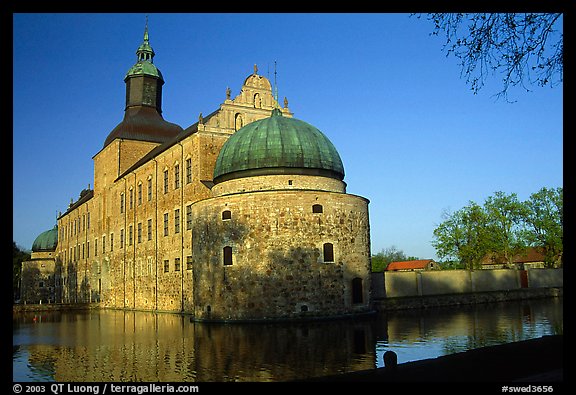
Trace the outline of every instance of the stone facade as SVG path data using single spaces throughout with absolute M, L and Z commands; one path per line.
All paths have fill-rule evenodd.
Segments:
M 53 251 L 43 251 L 41 252 L 33 252 L 30 260 L 22 263 L 21 282 L 21 301 L 24 303 L 50 303 L 55 301 L 55 259 Z
M 315 316 L 320 315 L 341 315 L 368 310 L 370 298 L 370 260 L 367 200 L 353 195 L 315 190 L 275 190 L 250 192 L 218 196 L 193 204 L 192 247 L 193 251 L 192 264 L 197 269 L 190 298 L 195 303 L 185 307 L 194 311 L 195 317 L 223 319 L 237 318 L 252 319 L 271 317 Z
M 230 89 L 226 89 L 226 98 L 217 110 L 206 116 L 200 114 L 197 122 L 167 141 L 158 142 L 113 136 L 94 157 L 94 188 L 75 202 L 58 219 L 58 241 L 54 263 L 56 301 L 66 303 L 100 302 L 103 307 L 188 313 L 199 319 L 255 319 L 330 316 L 369 311 L 371 307 L 368 200 L 345 193 L 345 182 L 327 177 L 283 174 L 230 180 L 214 186 L 213 177 L 215 164 L 221 148 L 230 136 L 247 124 L 270 116 L 274 108 L 280 109 L 282 116 L 293 117 L 285 99 L 283 108 L 276 102 L 269 80 L 257 74 L 257 67 L 246 79 L 238 95 L 232 99 Z M 137 107 L 136 93 L 138 76 L 131 76 L 127 102 Z M 231 217 L 222 219 L 223 211 L 229 211 Z

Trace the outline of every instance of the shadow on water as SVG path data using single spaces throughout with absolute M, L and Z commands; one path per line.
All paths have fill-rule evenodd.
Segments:
M 383 366 L 383 353 L 392 349 L 398 356 L 398 363 L 440 356 L 469 349 L 539 337 L 550 334 L 563 334 L 562 297 L 530 301 L 498 303 L 454 308 L 441 308 L 387 312 L 364 318 L 321 321 L 238 324 L 191 322 L 187 316 L 111 310 L 57 313 L 30 313 L 14 315 L 13 344 L 14 381 L 145 381 L 149 382 L 218 381 L 282 381 L 330 375 Z

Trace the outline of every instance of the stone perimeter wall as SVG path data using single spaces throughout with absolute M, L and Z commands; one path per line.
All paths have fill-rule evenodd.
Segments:
M 422 296 L 456 294 L 464 294 L 478 292 L 507 291 L 529 288 L 563 288 L 563 269 L 529 269 L 525 270 L 505 269 L 481 270 L 474 271 L 464 270 L 397 272 L 384 272 L 372 273 L 373 293 L 374 298 L 388 298 Z M 525 281 L 521 280 L 525 275 Z

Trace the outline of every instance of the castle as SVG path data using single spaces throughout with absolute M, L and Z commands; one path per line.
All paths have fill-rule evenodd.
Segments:
M 368 199 L 346 193 L 343 164 L 335 147 L 321 130 L 292 116 L 286 98 L 281 108 L 268 79 L 258 74 L 257 66 L 245 80 L 236 98 L 226 89 L 226 98 L 219 108 L 185 129 L 163 119 L 161 107 L 163 75 L 153 62 L 155 54 L 150 44 L 146 25 L 143 42 L 137 50 L 137 61 L 125 74 L 126 102 L 124 118 L 107 136 L 102 147 L 94 156 L 94 183 L 82 192 L 57 219 L 57 226 L 39 235 L 33 245 L 31 260 L 22 264 L 22 302 L 99 303 L 101 307 L 190 314 L 195 320 L 263 320 L 343 316 L 371 311 L 370 244 Z

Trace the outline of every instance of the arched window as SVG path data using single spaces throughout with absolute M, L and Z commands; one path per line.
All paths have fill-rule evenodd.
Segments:
M 319 204 L 314 204 L 312 207 L 312 212 L 315 213 L 323 213 L 323 206 Z
M 230 210 L 226 210 L 222 212 L 222 220 L 227 220 L 231 219 L 231 212 Z
M 259 93 L 256 93 L 254 96 L 254 108 L 261 108 L 262 106 L 261 98 L 260 97 Z
M 333 244 L 329 243 L 325 243 L 323 246 L 323 250 L 324 262 L 334 262 L 334 257 Z
M 239 113 L 237 113 L 235 117 L 235 131 L 239 131 L 238 130 L 243 127 L 243 118 L 241 114 Z
M 232 247 L 229 246 L 225 246 L 223 249 L 223 264 L 226 265 L 232 265 Z
M 363 303 L 363 290 L 362 279 L 357 277 L 352 280 L 352 303 L 354 304 Z

